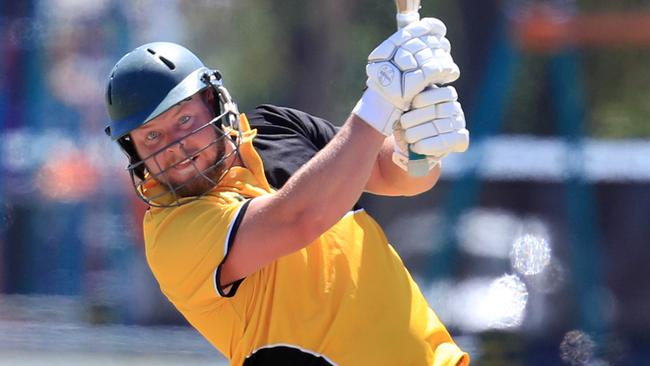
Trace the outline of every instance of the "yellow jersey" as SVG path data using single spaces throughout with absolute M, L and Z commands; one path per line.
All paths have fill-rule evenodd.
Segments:
M 246 167 L 233 167 L 214 190 L 197 200 L 175 208 L 149 208 L 144 220 L 144 232 L 147 260 L 164 294 L 197 330 L 235 365 L 339 365 L 346 366 L 379 365 L 448 366 L 469 364 L 469 356 L 458 348 L 441 322 L 427 303 L 423 295 L 379 226 L 363 209 L 353 209 L 322 235 L 303 249 L 278 259 L 246 278 L 238 281 L 224 289 L 220 286 L 219 269 L 233 243 L 240 222 L 251 199 L 275 191 L 267 178 L 264 163 L 253 144 L 256 133 L 242 114 L 240 126 L 243 132 L 240 154 Z M 300 112 L 267 106 L 265 110 L 253 115 L 256 120 L 273 113 L 284 114 Z

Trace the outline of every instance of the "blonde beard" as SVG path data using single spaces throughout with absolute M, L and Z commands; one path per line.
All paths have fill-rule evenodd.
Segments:
M 226 166 L 227 158 L 225 155 L 225 141 L 221 140 L 215 146 L 216 152 L 214 160 L 208 167 L 199 173 L 198 168 L 196 175 L 182 182 L 176 182 L 165 179 L 159 179 L 158 176 L 154 178 L 158 183 L 173 190 L 176 195 L 180 197 L 188 197 L 201 196 L 215 188 L 227 170 Z M 160 178 L 165 178 L 163 174 Z

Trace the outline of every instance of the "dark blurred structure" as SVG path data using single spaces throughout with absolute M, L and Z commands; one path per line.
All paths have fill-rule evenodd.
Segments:
M 363 204 L 382 224 L 438 313 L 479 365 L 606 365 L 650 363 L 650 319 L 644 311 L 650 307 L 650 245 L 650 165 L 649 90 L 650 11 L 643 2 L 629 0 L 616 5 L 600 1 L 423 1 L 423 14 L 441 17 L 448 25 L 454 55 L 463 73 L 457 84 L 472 135 L 472 147 L 467 153 L 445 159 L 442 180 L 432 192 L 414 198 L 363 198 Z M 243 111 L 265 101 L 300 108 L 336 122 L 344 120 L 361 92 L 366 54 L 394 28 L 392 3 L 327 1 L 320 2 L 207 0 L 194 2 L 139 0 L 134 2 L 116 1 L 35 0 L 0 4 L 0 142 L 0 297 L 54 295 L 76 304 L 77 320 L 92 324 L 185 324 L 160 294 L 144 262 L 139 222 L 144 208 L 132 192 L 124 168 L 127 161 L 103 133 L 106 116 L 103 105 L 104 79 L 114 62 L 127 51 L 144 42 L 163 40 L 186 43 L 212 66 L 220 68 Z M 0 321 L 19 317 L 11 312 L 0 313 Z

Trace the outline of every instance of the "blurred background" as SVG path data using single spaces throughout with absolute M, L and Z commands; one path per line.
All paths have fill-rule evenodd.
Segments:
M 469 152 L 445 159 L 442 178 L 434 191 L 412 198 L 363 197 L 362 204 L 380 222 L 439 316 L 476 365 L 650 365 L 650 126 L 650 2 L 639 0 L 501 0 L 422 0 L 423 14 L 444 19 L 462 75 L 456 85 L 473 139 Z M 134 196 L 121 151 L 102 133 L 107 121 L 103 98 L 106 76 L 120 56 L 146 41 L 174 41 L 188 46 L 210 66 L 220 69 L 242 112 L 264 102 L 299 108 L 340 125 L 361 95 L 366 55 L 395 29 L 392 1 L 202 0 L 25 0 L 1 2 L 0 9 L 0 365 L 175 365 L 224 365 L 224 359 L 190 328 L 162 296 L 144 261 L 140 221 L 146 207 Z

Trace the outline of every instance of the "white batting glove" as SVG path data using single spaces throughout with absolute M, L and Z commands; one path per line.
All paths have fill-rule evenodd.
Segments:
M 409 157 L 408 152 L 408 145 L 404 137 L 404 129 L 395 129 L 393 135 L 395 140 L 394 149 L 393 153 L 392 158 L 393 163 L 408 172 Z M 434 156 L 425 156 L 427 163 L 429 171 L 436 167 L 441 161 L 442 157 Z
M 366 70 L 367 76 L 367 88 L 362 97 L 352 112 L 388 137 L 393 131 L 395 123 L 404 111 L 408 109 L 414 96 L 421 92 L 428 84 L 444 84 L 456 80 L 459 76 L 459 70 L 449 52 L 449 41 L 444 37 L 446 33 L 446 27 L 440 20 L 433 18 L 425 18 L 419 21 L 414 22 L 396 32 L 369 54 Z
M 446 155 L 453 152 L 465 152 L 469 145 L 469 132 L 466 128 L 464 113 L 460 104 L 457 100 L 458 96 L 454 87 L 450 86 L 442 87 L 431 86 L 413 98 L 412 109 L 401 116 L 399 126 L 394 134 L 396 143 L 393 160 L 396 164 L 406 170 L 408 162 L 408 147 L 414 152 L 426 156 L 431 170 Z

